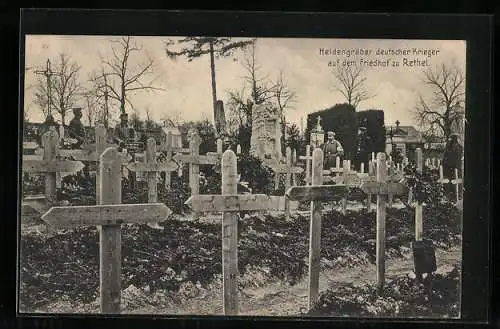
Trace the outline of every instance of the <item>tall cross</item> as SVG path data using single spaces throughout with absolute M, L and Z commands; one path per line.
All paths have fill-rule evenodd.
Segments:
M 51 77 L 53 74 L 52 69 L 51 71 L 50 61 L 51 60 L 47 59 L 46 69 L 43 71 L 37 70 L 36 69 L 35 74 L 43 75 L 46 77 L 47 81 L 47 101 L 48 99 L 47 107 L 48 115 L 52 114 L 51 113 L 51 99 L 52 101 L 51 94 Z
M 165 219 L 171 214 L 171 210 L 163 204 L 156 203 L 146 204 L 121 204 L 122 195 L 121 184 L 121 162 L 119 152 L 114 148 L 108 148 L 101 155 L 99 160 L 100 194 L 99 205 L 89 206 L 53 207 L 41 217 L 47 224 L 54 227 L 67 228 L 82 226 L 100 226 L 100 256 L 100 307 L 101 313 L 114 314 L 120 313 L 121 293 L 121 224 L 134 223 L 156 223 Z
M 222 195 L 193 195 L 184 203 L 196 212 L 222 212 L 222 261 L 223 283 L 223 309 L 225 315 L 238 315 L 238 291 L 237 287 L 238 267 L 238 220 L 240 211 L 284 210 L 285 208 L 280 196 L 268 196 L 264 194 L 237 194 L 238 173 L 237 168 L 237 158 L 235 153 L 231 150 L 227 150 L 223 153 L 221 162 L 222 184 Z
M 387 172 L 386 156 L 385 153 L 377 153 L 376 182 L 366 182 L 361 185 L 361 189 L 368 194 L 377 195 L 376 229 L 376 255 L 377 277 L 377 285 L 380 292 L 382 291 L 385 279 L 385 246 L 386 224 L 386 202 L 389 195 L 397 195 L 404 194 L 407 189 L 405 185 L 397 182 L 391 182 L 387 181 L 388 177 Z

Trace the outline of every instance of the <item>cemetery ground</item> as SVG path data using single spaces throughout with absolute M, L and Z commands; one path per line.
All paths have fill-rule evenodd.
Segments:
M 287 219 L 283 213 L 241 213 L 238 225 L 239 315 L 327 316 L 454 317 L 459 315 L 461 251 L 461 227 L 462 213 L 451 204 L 442 204 L 424 208 L 423 237 L 434 241 L 438 268 L 432 279 L 432 287 L 424 286 L 415 280 L 411 245 L 415 230 L 414 209 L 403 206 L 395 199 L 393 208 L 387 209 L 386 246 L 386 284 L 382 294 L 377 293 L 375 259 L 376 216 L 374 211 L 356 208 L 352 199 L 345 215 L 331 202 L 325 202 L 321 232 L 321 264 L 319 301 L 312 310 L 307 311 L 307 286 L 310 218 L 305 203 Z M 184 208 L 160 224 L 161 230 L 138 224 L 122 225 L 122 314 L 132 313 L 165 315 L 176 314 L 222 315 L 222 258 L 221 247 L 222 233 L 220 215 L 208 214 L 197 219 Z M 99 313 L 99 234 L 96 227 L 83 227 L 61 230 L 48 229 L 38 217 L 24 213 L 21 222 L 20 259 L 20 312 L 78 313 Z M 94 186 L 87 189 L 89 193 L 85 194 L 79 187 L 77 192 L 64 188 L 58 191 L 58 199 L 69 205 L 95 205 Z M 136 186 L 133 191 L 124 186 L 122 203 L 147 202 L 147 186 Z M 159 202 L 172 203 L 182 199 L 159 189 Z M 44 188 L 42 182 L 24 186 L 27 193 Z

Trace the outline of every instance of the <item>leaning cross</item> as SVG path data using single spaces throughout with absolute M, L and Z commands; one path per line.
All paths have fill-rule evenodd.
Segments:
M 56 160 L 57 152 L 58 134 L 53 131 L 49 131 L 42 136 L 42 142 L 44 154 L 42 159 L 23 159 L 22 168 L 23 172 L 32 173 L 45 173 L 45 194 L 47 207 L 53 205 L 56 201 L 56 172 L 78 172 L 84 168 L 84 164 L 79 161 Z
M 171 210 L 163 204 L 121 204 L 121 166 L 119 154 L 115 148 L 107 148 L 100 157 L 99 165 L 100 177 L 100 194 L 99 205 L 89 206 L 61 207 L 53 207 L 41 217 L 49 225 L 62 228 L 82 226 L 100 226 L 100 287 L 101 313 L 115 314 L 120 313 L 121 292 L 121 224 L 132 223 L 156 223 L 165 219 L 171 214 Z
M 285 205 L 281 201 L 283 197 L 275 196 L 269 196 L 262 194 L 237 194 L 238 173 L 237 172 L 237 158 L 235 153 L 231 150 L 226 150 L 223 154 L 221 162 L 222 180 L 222 195 L 193 195 L 184 203 L 196 212 L 222 212 L 222 250 L 223 284 L 223 306 L 225 315 L 237 315 L 238 311 L 238 291 L 237 287 L 238 265 L 238 219 L 240 211 L 285 210 Z
M 370 194 L 377 195 L 377 207 L 376 218 L 377 222 L 376 226 L 377 230 L 376 243 L 376 255 L 377 277 L 377 284 L 379 291 L 382 291 L 385 278 L 385 246 L 386 224 L 386 198 L 390 195 L 397 195 L 404 194 L 407 188 L 404 184 L 396 182 L 391 182 L 387 181 L 388 177 L 387 172 L 386 155 L 383 153 L 377 153 L 377 167 L 376 182 L 366 182 L 361 185 L 361 188 L 365 193 Z
M 344 195 L 347 191 L 347 186 L 343 185 L 322 185 L 323 181 L 323 151 L 317 147 L 313 152 L 312 159 L 312 186 L 295 186 L 286 191 L 286 197 L 294 201 L 311 202 L 311 217 L 309 247 L 309 294 L 308 305 L 310 310 L 317 301 L 319 289 L 320 255 L 321 228 L 322 212 L 323 206 L 321 201 L 328 201 L 334 199 L 339 195 Z

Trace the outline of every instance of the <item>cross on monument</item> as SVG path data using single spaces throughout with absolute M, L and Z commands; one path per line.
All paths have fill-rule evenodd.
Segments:
M 235 153 L 231 150 L 227 150 L 223 153 L 221 162 L 222 182 L 222 195 L 193 195 L 184 203 L 196 212 L 222 212 L 222 256 L 223 278 L 223 309 L 225 315 L 238 315 L 238 291 L 237 287 L 238 267 L 238 220 L 240 211 L 284 210 L 285 206 L 282 201 L 282 197 L 276 196 L 268 196 L 264 194 L 237 194 L 238 173 L 237 168 L 237 158 Z
M 121 163 L 119 153 L 115 148 L 107 148 L 99 158 L 100 184 L 100 194 L 99 205 L 89 206 L 57 207 L 52 208 L 42 216 L 42 220 L 53 227 L 66 228 L 82 226 L 100 226 L 100 289 L 101 313 L 116 314 L 120 313 L 121 293 L 121 224 L 132 223 L 156 223 L 165 219 L 171 214 L 171 210 L 163 204 L 152 203 L 148 204 L 121 204 L 122 193 L 121 188 Z

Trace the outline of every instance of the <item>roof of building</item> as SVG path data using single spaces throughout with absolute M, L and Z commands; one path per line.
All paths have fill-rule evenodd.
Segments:
M 386 135 L 390 135 L 391 130 L 392 128 L 393 136 L 395 137 L 399 137 L 404 138 L 405 141 L 411 143 L 419 143 L 423 142 L 423 138 L 422 133 L 417 130 L 414 126 L 404 126 L 398 125 L 400 126 L 386 126 Z

